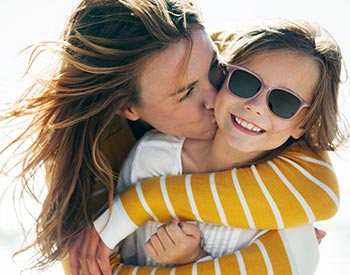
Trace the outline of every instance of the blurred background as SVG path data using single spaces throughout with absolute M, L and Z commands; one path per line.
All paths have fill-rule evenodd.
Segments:
M 65 1 L 55 0 L 46 1 L 42 0 L 1 0 L 0 7 L 2 14 L 0 18 L 1 41 L 0 52 L 0 110 L 4 103 L 16 98 L 28 84 L 27 79 L 21 79 L 29 55 L 19 55 L 20 50 L 32 43 L 43 40 L 51 40 L 56 39 L 60 36 L 64 24 L 73 8 L 78 4 L 78 0 Z M 197 0 L 202 10 L 206 25 L 209 32 L 221 29 L 241 29 L 258 23 L 265 18 L 284 16 L 296 16 L 306 18 L 315 21 L 327 29 L 335 38 L 342 49 L 348 71 L 350 62 L 350 37 L 348 32 L 350 11 L 350 2 L 345 0 L 335 0 L 331 1 L 319 0 L 301 0 L 285 1 L 279 0 L 251 1 L 217 0 L 213 1 Z M 350 259 L 350 173 L 350 150 L 345 150 L 331 155 L 340 182 L 341 200 L 341 207 L 336 216 L 330 220 L 317 224 L 318 227 L 327 231 L 327 236 L 322 242 L 320 248 L 321 258 L 316 275 L 327 275 L 331 274 L 344 275 L 349 274 L 348 268 Z M 14 251 L 19 248 L 23 239 L 21 228 L 17 221 L 13 207 L 11 190 L 4 192 L 5 188 L 9 185 L 11 178 L 0 175 L 0 249 L 1 269 L 6 271 L 6 275 L 19 274 L 25 259 L 20 257 L 12 260 L 11 256 Z M 344 82 L 341 87 L 342 93 L 339 103 L 341 109 L 345 115 L 349 115 L 350 111 L 349 81 Z M 0 130 L 0 144 L 5 144 L 9 137 L 6 127 L 2 126 Z M 62 274 L 61 266 L 58 264 L 41 274 Z M 22 274 L 40 274 L 36 271 L 27 271 Z M 25 221 L 30 222 L 30 218 L 23 217 Z M 5 160 L 0 159 L 0 165 Z M 26 207 L 36 207 L 30 204 Z

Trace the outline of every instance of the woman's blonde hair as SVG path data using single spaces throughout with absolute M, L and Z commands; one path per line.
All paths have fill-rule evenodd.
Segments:
M 320 78 L 313 97 L 311 105 L 308 109 L 303 124 L 306 130 L 299 142 L 306 142 L 313 150 L 326 150 L 333 151 L 347 139 L 344 128 L 340 127 L 340 119 L 338 107 L 338 101 L 339 85 L 341 81 L 341 70 L 343 61 L 341 51 L 337 43 L 327 31 L 317 24 L 300 18 L 277 18 L 265 20 L 260 24 L 243 32 L 229 33 L 219 33 L 215 36 L 221 36 L 221 42 L 218 46 L 223 50 L 224 59 L 230 64 L 241 65 L 261 54 L 273 51 L 289 51 L 299 53 L 309 57 L 315 61 L 318 65 Z M 291 139 L 285 144 L 272 152 L 268 152 L 265 158 L 260 159 L 259 162 L 270 159 L 274 156 L 279 154 L 282 150 L 295 141 Z
M 36 225 L 36 242 L 29 246 L 38 248 L 37 267 L 42 268 L 65 256 L 75 236 L 93 219 L 105 209 L 88 210 L 91 204 L 96 179 L 103 183 L 108 193 L 108 201 L 110 206 L 113 200 L 115 175 L 101 149 L 101 139 L 104 132 L 115 118 L 117 112 L 132 105 L 140 104 L 138 76 L 149 57 L 164 50 L 170 45 L 182 39 L 188 40 L 191 46 L 191 34 L 194 29 L 204 29 L 199 11 L 192 0 L 83 0 L 74 11 L 67 22 L 61 41 L 41 43 L 33 46 L 29 68 L 43 51 L 51 50 L 58 56 L 58 69 L 48 78 L 38 80 L 19 100 L 11 112 L 6 114 L 7 118 L 26 116 L 32 116 L 29 126 L 12 144 L 27 140 L 34 137 L 34 142 L 25 151 L 21 176 L 25 187 L 30 193 L 29 180 L 41 166 L 46 166 L 49 189 Z

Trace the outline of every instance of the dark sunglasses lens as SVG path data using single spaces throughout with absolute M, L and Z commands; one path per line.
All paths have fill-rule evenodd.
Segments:
M 235 95 L 242 98 L 250 98 L 256 95 L 258 91 L 259 91 L 261 87 L 261 83 L 260 80 L 253 75 L 245 71 L 241 70 L 235 70 L 232 74 L 229 81 L 228 86 L 229 84 L 229 90 Z
M 212 66 L 209 71 L 208 76 L 210 83 L 215 87 L 217 91 L 221 89 L 222 84 L 223 84 L 226 77 L 224 68 L 217 60 Z
M 294 116 L 297 111 L 298 111 L 301 104 L 300 100 L 297 97 L 290 93 L 286 91 L 279 89 L 275 89 L 270 92 L 268 99 L 268 104 L 271 111 L 278 116 L 282 118 L 288 119 Z

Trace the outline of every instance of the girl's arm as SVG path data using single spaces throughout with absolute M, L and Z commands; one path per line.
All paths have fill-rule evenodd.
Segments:
M 268 162 L 246 168 L 235 169 L 216 173 L 170 176 L 146 179 L 126 190 L 116 197 L 109 221 L 109 212 L 107 211 L 94 223 L 106 245 L 112 248 L 147 220 L 165 222 L 173 218 L 184 220 L 194 220 L 220 224 L 236 227 L 258 229 L 279 229 L 309 224 L 332 217 L 338 209 L 339 199 L 337 179 L 326 152 L 322 152 L 318 155 L 306 147 L 295 146 L 291 147 L 278 157 Z
M 271 230 L 257 238 L 251 245 L 241 250 L 219 258 L 187 265 L 179 266 L 175 268 L 165 268 L 145 267 L 125 266 L 116 262 L 112 267 L 117 269 L 116 274 L 126 274 L 149 275 L 154 274 L 161 275 L 182 274 L 190 275 L 194 274 L 201 275 L 211 274 L 232 275 L 238 274 L 255 275 L 265 275 L 269 274 L 280 275 L 309 275 L 314 274 L 319 259 L 318 244 L 315 235 L 313 226 L 308 225 L 300 227 L 281 230 Z

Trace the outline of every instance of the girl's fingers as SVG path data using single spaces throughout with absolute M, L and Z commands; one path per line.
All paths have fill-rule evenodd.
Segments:
M 183 233 L 189 236 L 195 237 L 196 238 L 200 238 L 200 229 L 198 225 L 192 223 L 184 222 L 180 222 L 179 225 L 180 228 L 182 229 Z

